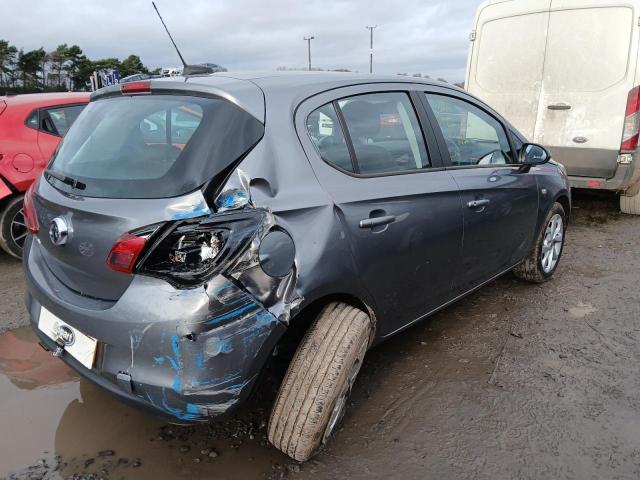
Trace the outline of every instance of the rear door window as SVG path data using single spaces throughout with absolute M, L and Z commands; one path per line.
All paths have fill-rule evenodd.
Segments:
M 348 148 L 334 105 L 330 103 L 319 108 L 312 112 L 307 118 L 307 129 L 309 136 L 321 157 L 326 162 L 340 169 L 353 173 L 355 172 Z
M 64 136 L 83 110 L 85 106 L 83 105 L 73 105 L 69 106 L 64 106 L 45 109 L 41 113 L 42 122 L 41 127 L 42 130 L 53 135 Z
M 411 101 L 407 93 L 399 92 L 384 92 L 354 96 L 341 99 L 316 109 L 307 117 L 307 127 L 310 138 L 323 159 L 330 164 L 346 171 L 367 175 L 375 175 L 408 171 L 426 168 L 431 165 L 422 131 Z M 346 128 L 346 133 L 342 127 L 342 123 Z
M 514 159 L 505 130 L 497 120 L 474 105 L 459 99 L 442 95 L 432 94 L 426 94 L 428 102 L 434 114 L 445 140 L 453 166 L 466 166 L 503 165 L 515 163 Z
M 172 95 L 145 95 L 116 97 L 94 101 L 89 104 L 64 140 L 50 167 L 67 176 L 75 178 L 86 184 L 86 190 L 77 193 L 88 196 L 123 198 L 158 198 L 182 195 L 197 188 L 224 170 L 256 143 L 262 136 L 265 127 L 259 121 L 237 106 L 223 99 Z M 57 188 L 68 191 L 68 186 L 48 177 Z
M 384 92 L 351 97 L 337 101 L 341 111 L 354 151 L 360 174 L 376 174 L 409 171 L 428 167 L 430 163 L 420 125 L 408 95 L 401 92 Z

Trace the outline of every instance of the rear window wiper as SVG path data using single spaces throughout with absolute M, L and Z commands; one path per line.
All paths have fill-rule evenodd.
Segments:
M 49 176 L 55 178 L 63 183 L 68 185 L 75 189 L 83 190 L 86 188 L 86 184 L 74 178 L 61 174 L 47 168 L 44 173 Z

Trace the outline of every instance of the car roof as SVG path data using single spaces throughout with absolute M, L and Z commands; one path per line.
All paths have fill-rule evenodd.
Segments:
M 264 90 L 287 88 L 294 96 L 304 91 L 318 90 L 314 93 L 344 86 L 375 83 L 403 83 L 420 84 L 449 87 L 457 89 L 457 87 L 444 82 L 422 77 L 413 77 L 402 75 L 384 75 L 348 72 L 322 71 L 258 71 L 254 72 L 220 72 L 203 76 L 181 77 L 199 83 L 215 85 L 220 77 L 245 81 L 249 81 L 258 85 Z
M 89 101 L 89 92 L 54 92 L 52 93 L 40 93 L 28 94 L 12 95 L 1 97 L 0 98 L 6 102 L 7 106 L 32 106 L 30 107 L 48 106 L 73 103 L 85 103 Z
M 377 75 L 346 72 L 284 71 L 256 72 L 220 72 L 203 75 L 180 76 L 152 79 L 152 86 L 183 90 L 200 91 L 219 94 L 236 103 L 260 120 L 264 122 L 264 103 L 262 95 L 269 101 L 271 95 L 277 98 L 277 102 L 294 107 L 307 98 L 322 92 L 337 88 L 358 85 L 381 83 L 400 83 L 438 86 L 463 91 L 456 86 L 427 78 L 398 75 Z M 94 93 L 95 97 L 114 92 L 117 87 L 109 87 Z

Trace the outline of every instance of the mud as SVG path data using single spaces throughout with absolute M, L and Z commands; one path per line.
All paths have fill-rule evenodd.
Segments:
M 256 398 L 232 418 L 195 428 L 171 426 L 123 405 L 89 383 L 78 379 L 66 366 L 40 349 L 28 327 L 9 330 L 0 337 L 0 478 L 103 478 L 107 479 L 218 478 L 404 478 L 539 478 L 640 478 L 640 322 L 640 218 L 618 214 L 612 196 L 577 196 L 564 256 L 556 279 L 542 287 L 524 284 L 507 275 L 441 313 L 369 351 L 342 427 L 329 445 L 315 459 L 300 466 L 266 444 L 265 425 L 282 365 L 275 365 Z M 22 303 L 20 264 L 0 255 L 0 286 L 4 295 L 0 311 L 0 328 L 6 329 L 27 323 Z

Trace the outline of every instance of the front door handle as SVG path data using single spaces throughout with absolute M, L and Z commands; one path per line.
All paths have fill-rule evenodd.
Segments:
M 559 103 L 557 104 L 552 104 L 547 107 L 550 110 L 569 110 L 572 108 L 571 105 L 570 105 L 563 103 Z
M 470 201 L 467 203 L 467 207 L 473 209 L 487 206 L 491 203 L 489 199 L 482 199 L 480 200 L 476 200 Z
M 359 221 L 359 227 L 363 229 L 370 228 L 387 225 L 394 222 L 397 218 L 394 216 L 383 216 L 381 217 L 377 217 L 364 219 Z

